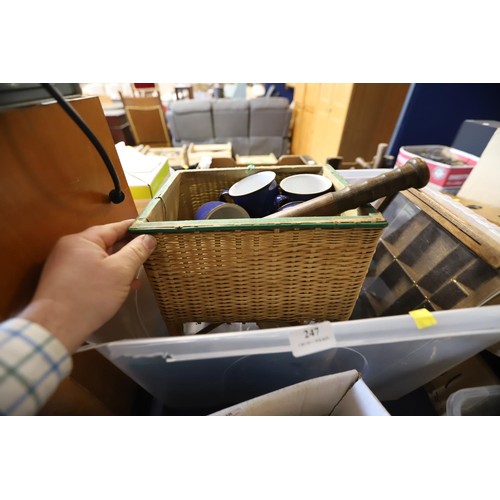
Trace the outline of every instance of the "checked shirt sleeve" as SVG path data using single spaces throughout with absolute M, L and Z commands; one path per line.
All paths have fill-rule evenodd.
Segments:
M 72 362 L 71 357 L 63 345 L 44 328 L 37 324 L 23 319 L 13 318 L 0 324 L 0 415 L 34 415 L 40 409 L 53 393 L 60 383 L 70 372 L 72 368 Z

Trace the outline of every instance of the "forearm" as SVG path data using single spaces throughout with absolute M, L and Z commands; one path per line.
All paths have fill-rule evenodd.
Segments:
M 60 341 L 67 351 L 71 353 L 75 352 L 85 340 L 92 332 L 83 326 L 83 321 L 78 321 L 78 315 L 72 310 L 66 306 L 64 302 L 47 299 L 35 299 L 20 313 L 18 317 L 30 321 L 39 325 L 44 328 Z M 87 317 L 93 314 L 93 310 L 88 310 L 84 312 Z
M 128 242 L 128 229 L 132 219 L 100 226 L 94 226 L 82 232 L 60 238 L 48 257 L 32 301 L 16 319 L 0 324 L 0 414 L 35 414 L 72 369 L 71 354 L 95 331 L 108 321 L 119 310 L 135 283 L 137 274 L 141 266 L 155 249 L 156 241 L 152 235 L 141 235 Z
M 7 415 L 34 415 L 41 408 L 54 392 L 58 385 L 70 372 L 72 368 L 72 360 L 67 350 L 60 341 L 47 330 L 38 324 L 20 318 L 16 318 L 0 324 L 0 414 Z

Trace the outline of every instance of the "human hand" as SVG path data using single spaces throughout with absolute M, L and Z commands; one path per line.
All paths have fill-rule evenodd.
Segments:
M 133 220 L 126 221 L 91 227 L 79 233 L 65 236 L 58 240 L 46 262 L 34 296 L 31 302 L 19 316 L 39 324 L 48 330 L 63 343 L 69 352 L 73 352 L 97 329 L 113 317 L 127 297 L 132 287 L 136 286 L 136 276 L 141 266 L 152 253 L 156 245 L 155 237 L 148 235 L 141 235 L 126 244 L 127 230 Z

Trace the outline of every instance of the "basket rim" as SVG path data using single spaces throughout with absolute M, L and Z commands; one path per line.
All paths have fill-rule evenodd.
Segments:
M 147 205 L 137 217 L 129 228 L 129 233 L 176 233 L 222 231 L 245 231 L 287 229 L 312 229 L 316 228 L 331 229 L 344 229 L 363 228 L 376 229 L 386 227 L 388 224 L 381 212 L 370 204 L 363 206 L 367 214 L 359 215 L 344 215 L 313 217 L 297 217 L 238 219 L 186 220 L 164 221 L 148 221 L 147 216 L 159 201 L 172 184 L 177 176 L 185 174 L 196 175 L 196 170 L 176 171 L 174 175 L 170 177 L 157 194 Z M 296 166 L 306 169 L 320 168 L 328 170 L 329 174 L 335 176 L 339 182 L 345 186 L 349 183 L 330 166 L 317 164 L 313 166 L 306 165 Z M 270 170 L 286 170 L 293 166 L 270 166 L 254 167 L 251 171 Z M 248 171 L 247 167 L 209 169 L 211 172 L 222 171 Z
M 281 218 L 278 223 L 274 218 L 272 222 L 265 222 L 258 218 L 259 223 L 249 224 L 248 219 L 230 219 L 230 224 L 226 223 L 221 223 L 215 224 L 211 221 L 200 221 L 184 220 L 165 222 L 149 222 L 145 219 L 137 219 L 129 228 L 129 232 L 134 233 L 174 233 L 197 232 L 222 231 L 233 231 L 238 230 L 245 231 L 285 229 L 312 229 L 316 228 L 331 229 L 350 229 L 363 228 L 367 229 L 384 228 L 388 225 L 387 221 L 381 217 L 379 220 L 360 222 L 355 220 L 355 217 L 349 218 L 339 216 L 337 217 L 321 218 L 309 217 Z M 364 216 L 357 216 L 360 218 Z

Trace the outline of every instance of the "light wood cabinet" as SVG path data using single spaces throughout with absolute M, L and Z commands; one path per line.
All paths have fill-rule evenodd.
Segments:
M 291 153 L 295 155 L 309 155 L 319 162 L 324 163 L 328 157 L 341 156 L 347 161 L 354 161 L 359 155 L 369 162 L 375 154 L 378 144 L 382 142 L 388 143 L 391 137 L 410 84 L 398 83 L 294 83 L 294 108 Z

